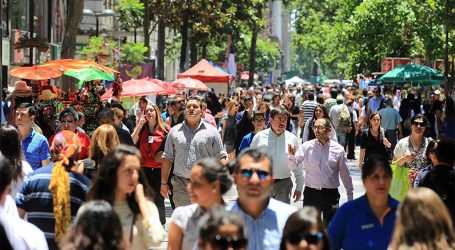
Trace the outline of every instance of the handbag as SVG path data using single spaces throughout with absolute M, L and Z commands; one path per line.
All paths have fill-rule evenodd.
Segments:
M 389 193 L 393 198 L 399 201 L 402 201 L 406 195 L 410 187 L 409 179 L 408 176 L 410 169 L 406 167 L 401 167 L 398 165 L 398 161 L 395 162 L 391 164 L 392 174 L 392 180 L 391 187 Z

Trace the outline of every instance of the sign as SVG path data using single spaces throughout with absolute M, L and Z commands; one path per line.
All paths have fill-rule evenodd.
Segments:
M 406 65 L 411 63 L 411 58 L 401 58 L 390 57 L 382 59 L 381 66 L 381 72 L 384 73 L 385 73 L 391 70 L 400 65 Z

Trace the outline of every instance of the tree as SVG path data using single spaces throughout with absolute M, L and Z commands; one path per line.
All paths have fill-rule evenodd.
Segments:
M 128 31 L 132 28 L 134 33 L 134 42 L 136 42 L 137 30 L 143 23 L 144 15 L 144 8 L 145 10 L 144 4 L 136 0 L 120 0 L 115 7 L 115 11 L 117 11 L 119 15 L 119 20 L 121 25 L 120 25 L 123 30 Z
M 67 0 L 67 11 L 65 21 L 65 29 L 64 38 L 62 43 L 61 58 L 74 58 L 76 50 L 76 41 L 77 31 L 82 20 L 83 14 L 84 1 L 76 0 Z

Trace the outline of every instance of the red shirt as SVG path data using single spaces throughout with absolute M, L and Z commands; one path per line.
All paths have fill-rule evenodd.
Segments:
M 140 135 L 139 140 L 140 143 L 139 148 L 141 155 L 141 166 L 145 167 L 154 168 L 161 168 L 162 163 L 156 161 L 155 157 L 157 152 L 164 151 L 164 144 L 162 144 L 166 137 L 167 133 L 160 127 L 153 132 L 152 137 L 153 142 L 149 144 L 149 130 L 147 126 L 145 126 Z
M 76 133 L 80 141 L 82 147 L 77 160 L 81 160 L 85 159 L 89 157 L 89 147 L 90 149 L 91 140 L 89 136 L 83 132 L 77 131 L 77 133 Z M 53 140 L 55 136 L 55 133 L 49 140 L 49 145 L 52 146 Z

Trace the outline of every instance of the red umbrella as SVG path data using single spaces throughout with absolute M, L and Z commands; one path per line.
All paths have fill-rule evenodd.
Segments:
M 162 87 L 166 89 L 169 92 L 165 93 L 168 95 L 172 95 L 179 94 L 178 90 L 176 89 L 172 86 L 164 81 L 157 79 L 147 78 L 143 78 L 145 79 L 153 82 L 158 84 Z
M 191 78 L 187 77 L 189 78 L 182 78 L 178 79 L 171 83 L 171 86 L 178 88 L 184 89 L 188 89 L 203 90 L 207 91 L 209 90 L 208 86 L 199 80 Z
M 145 79 L 133 79 L 123 82 L 122 88 L 121 97 L 131 97 L 151 95 L 167 95 L 169 91 L 158 83 L 154 81 L 155 79 L 143 78 Z M 101 100 L 106 100 L 112 97 L 112 88 L 105 92 L 101 97 Z

